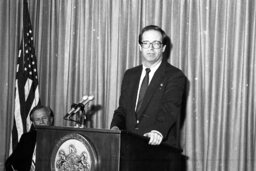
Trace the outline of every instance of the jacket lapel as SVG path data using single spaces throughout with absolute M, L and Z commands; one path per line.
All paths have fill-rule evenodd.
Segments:
M 137 95 L 139 83 L 142 70 L 142 64 L 141 66 L 137 68 L 138 69 L 134 72 L 134 76 L 133 80 L 134 79 L 133 81 L 134 83 L 131 89 L 132 90 L 133 90 L 131 93 L 131 99 L 132 97 L 131 102 L 131 110 L 135 112 L 135 108 Z

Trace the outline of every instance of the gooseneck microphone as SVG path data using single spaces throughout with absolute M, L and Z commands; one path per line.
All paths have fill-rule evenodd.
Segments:
M 77 104 L 75 104 L 75 103 L 71 105 L 71 108 L 65 116 L 64 119 L 70 118 L 71 116 L 72 115 L 73 115 L 75 110 L 77 109 L 78 105 L 84 102 L 88 99 L 88 96 L 83 96 L 81 101 Z
M 87 104 L 94 99 L 94 96 L 89 96 L 87 99 L 78 104 L 75 111 L 73 112 L 76 113 L 80 110 Z
M 69 119 L 79 111 L 85 108 L 83 107 L 95 98 L 93 97 L 95 96 L 83 96 L 82 100 L 77 104 L 73 104 L 71 107 L 71 108 L 65 116 L 64 119 Z

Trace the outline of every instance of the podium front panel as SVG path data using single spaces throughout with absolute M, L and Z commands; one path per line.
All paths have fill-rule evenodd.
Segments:
M 120 132 L 98 129 L 88 129 L 65 127 L 47 127 L 42 126 L 35 128 L 37 129 L 36 170 L 38 171 L 71 170 L 81 170 L 100 171 L 104 170 L 108 171 L 118 171 L 120 167 Z

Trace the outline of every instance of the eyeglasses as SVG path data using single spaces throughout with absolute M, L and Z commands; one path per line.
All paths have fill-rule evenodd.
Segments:
M 152 45 L 154 49 L 160 49 L 162 45 L 163 44 L 159 41 L 157 41 L 151 42 L 145 41 L 141 43 L 142 48 L 146 48 L 144 49 L 150 48 L 151 44 Z

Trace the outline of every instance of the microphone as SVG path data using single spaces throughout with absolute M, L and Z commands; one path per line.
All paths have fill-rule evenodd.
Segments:
M 78 104 L 77 103 L 77 107 L 75 111 L 73 112 L 76 113 L 80 110 L 82 109 L 80 108 L 82 108 L 87 104 L 94 99 L 94 96 L 89 96 L 87 99 Z
M 72 116 L 70 116 L 73 112 L 74 114 L 74 111 L 77 109 L 78 105 L 82 104 L 82 103 L 88 99 L 88 96 L 83 96 L 81 101 L 77 104 L 73 104 L 72 103 L 71 108 L 65 116 L 64 118 L 67 118 L 69 115 L 69 118 Z

